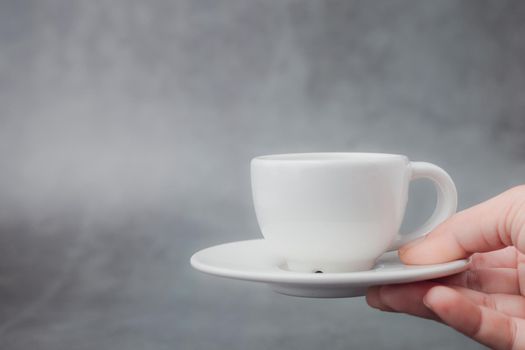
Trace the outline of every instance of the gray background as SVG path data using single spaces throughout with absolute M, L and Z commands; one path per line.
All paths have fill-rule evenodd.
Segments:
M 457 183 L 462 209 L 525 181 L 525 2 L 513 1 L 185 0 L 128 1 L 2 0 L 0 10 L 0 349 L 339 349 L 362 348 L 416 349 L 479 348 L 475 343 L 436 323 L 368 309 L 363 299 L 320 300 L 280 296 L 261 285 L 210 277 L 191 270 L 188 261 L 192 253 L 211 244 L 260 237 L 251 203 L 248 166 L 250 158 L 260 154 L 309 151 L 378 151 L 407 154 L 413 159 L 435 162 L 448 170 Z M 406 226 L 416 225 L 433 209 L 429 184 L 414 184 Z

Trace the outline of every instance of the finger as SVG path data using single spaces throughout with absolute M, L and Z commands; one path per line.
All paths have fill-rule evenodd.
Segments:
M 428 308 L 423 304 L 422 299 L 428 290 L 438 284 L 428 282 L 419 283 L 405 284 L 370 288 L 367 294 L 367 301 L 370 306 L 383 311 L 392 312 L 403 312 L 422 317 L 436 319 L 435 314 L 429 312 Z M 504 313 L 510 316 L 525 318 L 525 298 L 519 295 L 499 294 L 490 294 L 459 286 L 447 286 L 452 288 L 478 305 L 487 307 Z
M 494 251 L 483 253 L 477 253 L 472 255 L 471 260 L 471 269 L 490 268 L 517 268 L 517 250 L 513 247 L 507 247 L 502 249 Z
M 473 302 L 478 305 L 493 309 L 509 316 L 516 317 L 525 318 L 525 298 L 517 295 L 499 294 L 488 294 L 462 287 L 453 287 L 453 289 Z
M 489 308 L 477 305 L 453 289 L 442 286 L 437 286 L 430 289 L 423 300 L 426 306 L 437 314 L 443 322 L 462 333 L 491 348 L 502 349 L 523 348 L 524 344 L 517 344 L 521 339 L 516 338 L 517 325 L 515 319 Z
M 465 287 L 471 289 L 487 293 L 503 293 L 520 295 L 520 285 L 517 270 L 508 268 L 493 268 L 491 269 L 486 269 L 468 270 L 458 274 L 434 280 L 437 282 L 449 285 Z
M 424 318 L 437 320 L 436 315 L 423 304 L 423 298 L 431 287 L 437 286 L 435 283 L 427 282 L 419 282 L 421 283 L 416 283 L 392 285 L 388 285 L 370 288 L 367 294 L 367 302 L 370 306 L 383 311 L 396 312 L 401 312 Z
M 485 202 L 458 213 L 440 225 L 423 239 L 404 246 L 400 250 L 400 259 L 407 264 L 430 264 L 444 262 L 466 257 L 477 252 L 486 252 L 500 249 L 513 245 L 521 252 L 525 252 L 525 185 L 510 190 Z
M 382 302 L 379 292 L 381 287 L 379 286 L 373 286 L 368 289 L 366 295 L 366 300 L 369 306 L 386 312 L 395 312 L 392 308 Z
M 520 290 L 522 295 L 525 295 L 525 277 L 524 279 L 525 273 L 525 255 L 521 253 L 517 253 L 517 272 L 518 276 L 522 276 L 519 278 L 519 282 Z

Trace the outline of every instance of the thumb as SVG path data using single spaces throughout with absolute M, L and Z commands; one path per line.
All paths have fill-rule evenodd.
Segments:
M 403 262 L 409 264 L 429 264 L 446 262 L 466 257 L 477 252 L 484 252 L 501 249 L 507 246 L 513 246 L 521 252 L 525 254 L 525 184 L 509 190 L 487 201 L 458 213 L 440 225 L 423 239 L 410 243 L 399 249 L 400 258 Z

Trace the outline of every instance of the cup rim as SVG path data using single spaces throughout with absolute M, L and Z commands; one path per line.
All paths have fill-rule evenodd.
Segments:
M 368 152 L 311 152 L 307 153 L 293 153 L 273 154 L 258 156 L 252 159 L 254 161 L 276 161 L 280 162 L 284 161 L 301 162 L 337 162 L 360 161 L 373 161 L 397 159 L 403 159 L 408 160 L 407 156 L 400 154 L 396 154 Z

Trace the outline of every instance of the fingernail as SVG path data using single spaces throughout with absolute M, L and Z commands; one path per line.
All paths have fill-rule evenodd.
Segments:
M 375 286 L 369 288 L 366 294 L 366 300 L 369 306 L 378 309 L 380 309 L 381 303 L 379 299 L 379 287 Z
M 424 305 L 428 308 L 432 310 L 433 310 L 433 302 L 437 299 L 441 299 L 444 292 L 446 292 L 448 288 L 440 285 L 433 287 L 427 291 L 422 300 Z
M 427 308 L 432 309 L 431 306 L 432 305 L 428 302 L 427 298 L 428 292 L 427 295 L 424 296 L 422 300 L 423 303 Z

